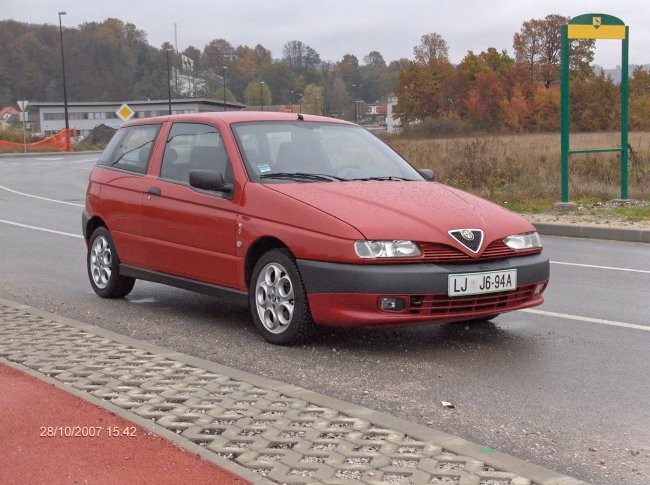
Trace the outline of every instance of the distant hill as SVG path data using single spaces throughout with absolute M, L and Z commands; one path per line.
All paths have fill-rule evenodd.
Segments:
M 595 65 L 594 69 L 597 74 L 603 73 L 608 76 L 616 83 L 620 83 L 621 77 L 621 67 L 620 65 L 613 69 L 605 69 L 600 66 Z M 634 64 L 630 64 L 628 73 L 630 77 L 638 65 Z M 646 71 L 650 71 L 650 64 L 645 64 L 640 66 Z

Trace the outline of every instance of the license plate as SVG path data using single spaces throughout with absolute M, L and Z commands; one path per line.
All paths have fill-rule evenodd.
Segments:
M 448 276 L 448 296 L 452 297 L 458 296 L 484 294 L 502 292 L 516 289 L 517 285 L 517 269 L 509 270 L 460 274 L 453 274 Z

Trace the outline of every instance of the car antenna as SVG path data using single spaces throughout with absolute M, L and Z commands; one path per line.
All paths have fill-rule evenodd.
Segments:
M 297 117 L 298 120 L 300 121 L 304 121 L 304 116 L 302 114 L 298 114 Z

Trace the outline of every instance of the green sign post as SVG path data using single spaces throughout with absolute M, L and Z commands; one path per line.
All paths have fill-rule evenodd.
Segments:
M 629 28 L 618 18 L 604 14 L 585 14 L 573 18 L 561 28 L 561 158 L 562 180 L 562 203 L 569 203 L 569 154 L 581 153 L 621 152 L 621 200 L 628 200 L 628 54 L 628 48 Z M 573 39 L 622 39 L 621 86 L 621 122 L 620 147 L 583 150 L 570 150 L 569 107 L 569 42 Z

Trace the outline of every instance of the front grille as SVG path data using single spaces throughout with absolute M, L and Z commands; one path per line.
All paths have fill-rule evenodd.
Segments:
M 446 263 L 459 263 L 471 261 L 481 261 L 523 256 L 541 252 L 541 248 L 535 248 L 523 251 L 521 250 L 517 251 L 510 248 L 501 240 L 496 240 L 489 244 L 483 253 L 479 256 L 471 256 L 451 246 L 437 243 L 420 243 L 423 254 L 419 261 Z
M 449 231 L 450 236 L 451 236 L 461 244 L 467 248 L 474 253 L 478 252 L 481 246 L 483 239 L 483 231 L 479 230 L 471 230 L 467 229 L 465 230 L 461 230 Z M 470 238 L 468 239 L 464 236 L 467 232 Z
M 474 312 L 492 312 L 499 313 L 524 303 L 532 298 L 536 284 L 530 284 L 511 291 L 491 294 L 475 295 L 460 297 L 450 297 L 445 294 L 413 295 L 409 296 L 409 304 L 406 310 L 409 314 L 425 315 L 429 314 L 436 317 L 453 316 Z

